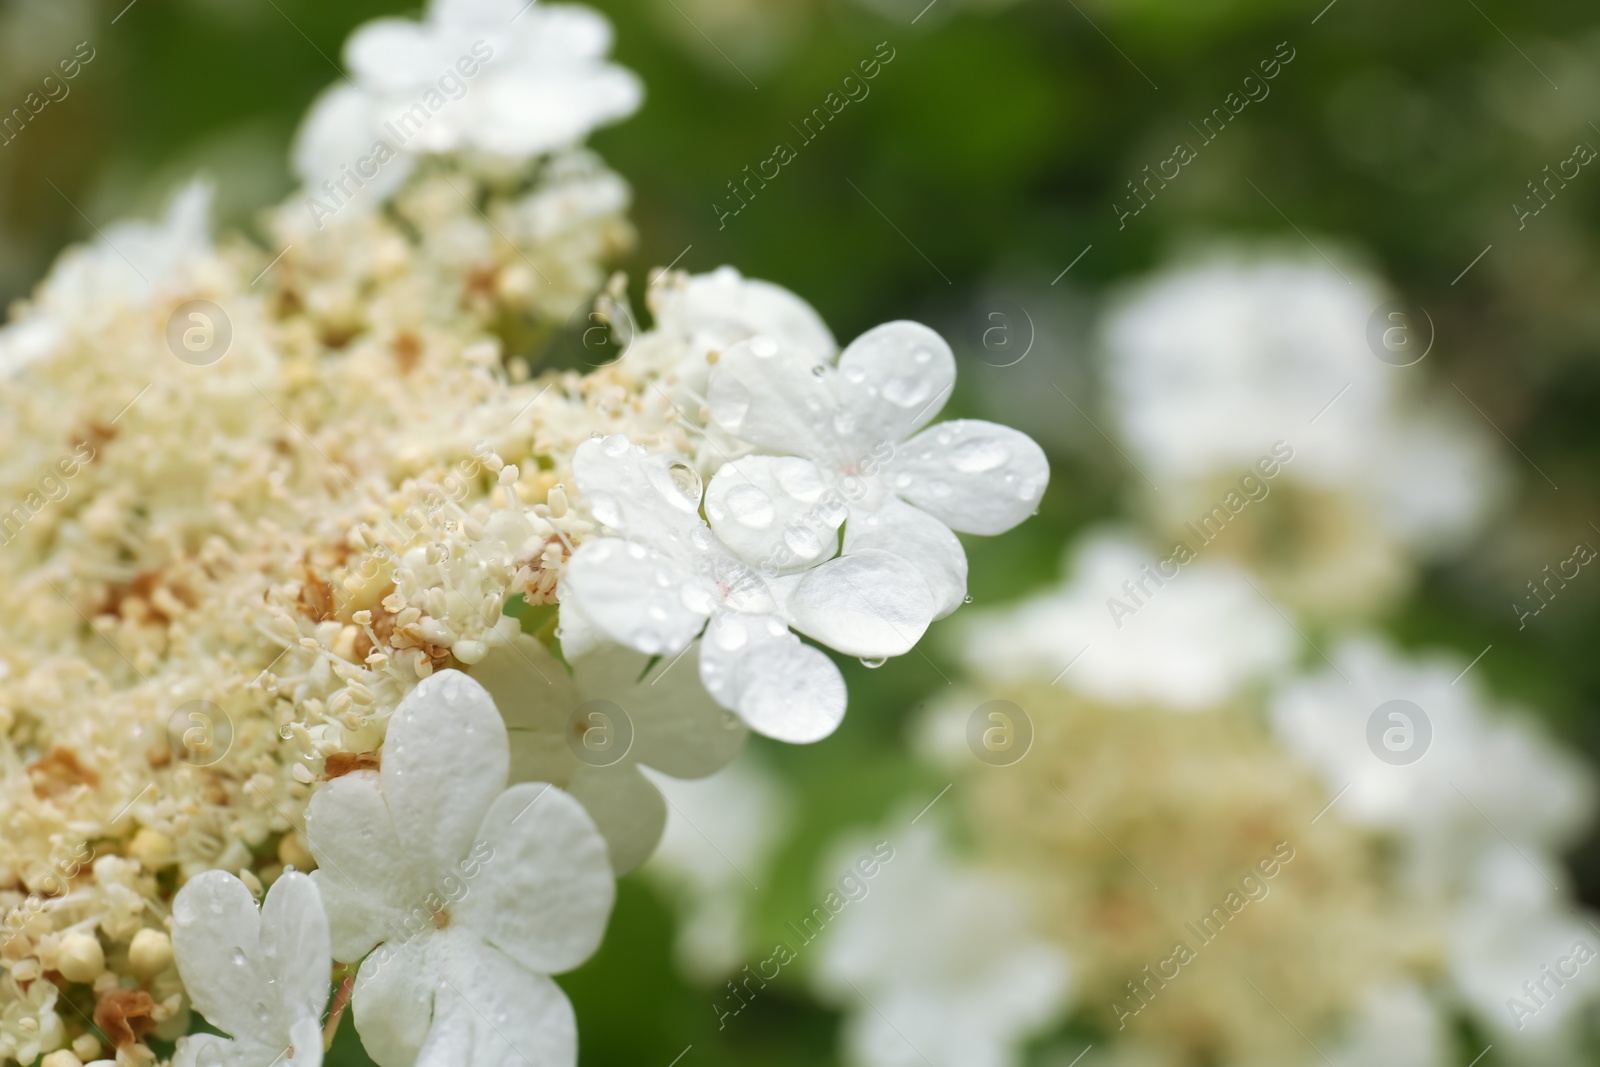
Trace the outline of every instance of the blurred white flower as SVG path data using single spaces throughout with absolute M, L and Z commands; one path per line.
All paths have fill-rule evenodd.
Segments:
M 746 963 L 751 946 L 750 905 L 755 889 L 751 881 L 764 879 L 774 852 L 790 821 L 792 802 L 783 781 L 748 753 L 713 776 L 693 781 L 682 781 L 651 773 L 670 807 L 659 849 L 642 870 L 668 891 L 680 913 L 674 950 L 679 968 L 693 980 L 712 984 Z
M 472 676 L 486 688 L 504 716 L 509 734 L 511 782 L 540 781 L 558 785 L 582 803 L 607 841 L 613 872 L 620 877 L 646 860 L 655 849 L 667 819 L 666 803 L 641 768 L 648 766 L 674 778 L 702 778 L 733 761 L 747 736 L 743 723 L 710 699 L 698 679 L 698 652 L 692 645 L 680 662 L 653 664 L 651 656 L 605 641 L 578 656 L 562 645 L 572 665 L 571 673 L 541 642 L 521 634 L 472 668 Z
M 1329 1051 L 1328 1062 L 1336 1067 L 1446 1067 L 1450 1062 L 1446 1017 L 1437 1002 L 1415 983 L 1404 981 L 1374 987 L 1366 991 L 1356 1009 L 1340 1044 Z
M 1067 959 L 1031 931 L 1028 903 L 1020 887 L 998 875 L 961 864 L 950 855 L 932 821 L 885 833 L 895 855 L 870 884 L 870 894 L 840 911 L 827 928 L 812 981 L 820 995 L 848 1008 L 843 1038 L 846 1059 L 856 1067 L 1004 1067 L 1020 1062 L 1019 1044 L 1057 1021 L 1067 1004 L 1069 983 Z M 862 849 L 837 849 L 833 868 L 845 868 Z
M 586 441 L 576 451 L 572 466 L 580 494 L 597 521 L 620 536 L 594 538 L 581 544 L 571 558 L 563 582 L 563 628 L 576 613 L 618 643 L 649 655 L 676 656 L 706 629 L 699 653 L 700 677 L 717 702 L 737 712 L 752 729 L 780 740 L 802 743 L 824 738 L 835 729 L 845 713 L 845 686 L 836 666 L 821 651 L 800 642 L 787 628 L 777 594 L 757 572 L 725 550 L 699 515 L 700 485 L 697 473 L 670 455 L 650 455 L 620 435 Z M 897 592 L 891 584 L 881 591 L 888 598 Z
M 1253 588 L 1240 569 L 1225 561 L 1200 560 L 1163 569 L 1157 557 L 1124 532 L 1102 532 L 1071 545 L 1065 565 L 1070 578 L 1056 590 L 1001 610 L 981 612 L 964 629 L 963 654 L 972 672 L 997 681 L 1050 680 L 1108 704 L 1153 702 L 1189 712 L 1219 705 L 1245 685 L 1289 666 L 1298 646 L 1291 624 Z
M 209 1034 L 193 1034 L 180 1039 L 174 1061 L 176 1067 L 223 1065 L 230 1067 L 266 1067 L 281 1062 L 302 1067 L 319 1067 L 323 1056 L 322 1014 L 330 997 L 330 929 L 314 879 L 301 873 L 286 872 L 270 888 L 259 911 L 252 893 L 239 878 L 220 870 L 203 872 L 185 884 L 174 899 L 171 935 L 174 958 L 193 1007 L 215 1026 L 232 1035 L 231 1040 Z
M 1516 1050 L 1517 1063 L 1577 1062 L 1573 1057 L 1583 1037 L 1585 1023 L 1600 1000 L 1600 937 L 1592 918 L 1576 910 L 1554 880 L 1567 881 L 1559 865 L 1503 844 L 1485 851 L 1476 866 L 1468 895 L 1448 914 L 1447 930 L 1450 976 L 1463 1001 L 1502 1047 Z
M 22 311 L 0 330 L 0 376 L 14 374 L 18 369 L 55 352 L 75 330 L 91 331 L 126 309 L 148 307 L 164 296 L 171 296 L 198 278 L 212 249 L 209 228 L 212 188 L 197 180 L 179 190 L 173 197 L 164 218 L 158 222 L 127 220 L 108 225 L 96 241 L 67 248 Z
M 1379 282 L 1351 266 L 1340 270 L 1317 259 L 1282 255 L 1216 252 L 1196 263 L 1164 271 L 1127 293 L 1105 322 L 1103 342 L 1111 405 L 1139 470 L 1162 490 L 1150 500 L 1162 521 L 1175 528 L 1209 509 L 1219 486 L 1239 479 L 1274 442 L 1286 442 L 1294 456 L 1267 511 L 1290 510 L 1272 546 L 1234 543 L 1231 549 L 1277 580 L 1281 594 L 1313 613 L 1364 611 L 1391 595 L 1409 579 L 1410 558 L 1435 559 L 1459 547 L 1487 515 L 1500 485 L 1494 456 L 1463 406 L 1452 416 L 1409 396 L 1423 370 L 1388 365 L 1370 348 L 1369 322 L 1389 296 Z M 1412 323 L 1419 345 L 1432 326 Z
M 954 385 L 955 365 L 949 346 L 935 331 L 905 320 L 876 327 L 850 343 L 835 363 L 767 336 L 755 337 L 723 353 L 711 372 L 708 397 L 711 420 L 724 431 L 770 454 L 737 459 L 717 472 L 707 490 L 706 513 L 718 536 L 745 560 L 774 575 L 816 568 L 794 583 L 788 607 L 798 629 L 835 648 L 866 656 L 896 655 L 910 649 L 930 621 L 952 613 L 965 597 L 967 568 L 964 550 L 952 531 L 1001 534 L 1034 512 L 1049 480 L 1048 460 L 1030 437 L 1008 427 L 979 420 L 955 420 L 919 432 L 941 409 Z M 892 568 L 894 556 L 914 566 L 922 581 L 902 589 L 898 603 L 881 603 L 860 588 Z
M 1436 890 L 1456 886 L 1471 872 L 1484 848 L 1509 840 L 1530 851 L 1556 854 L 1585 826 L 1592 813 L 1595 789 L 1577 760 L 1553 744 L 1528 721 L 1494 711 L 1463 658 L 1451 656 L 1408 657 L 1374 638 L 1350 639 L 1333 649 L 1330 669 L 1285 684 L 1273 698 L 1272 721 L 1286 745 L 1319 772 L 1331 795 L 1344 790 L 1336 808 L 1345 819 L 1392 832 L 1403 840 L 1407 872 L 1421 889 Z M 1387 745 L 1410 762 L 1388 762 L 1377 754 Z M 1421 746 L 1414 759 L 1404 752 L 1407 745 Z M 1391 701 L 1410 702 L 1382 710 Z
M 391 716 L 378 772 L 359 770 L 329 782 L 314 794 L 306 812 L 307 836 L 319 868 L 313 875 L 327 907 L 335 959 L 361 961 L 352 1001 L 356 1025 L 366 1050 L 381 1067 L 452 1063 L 488 1067 L 516 1059 L 558 1066 L 576 1063 L 576 1024 L 568 999 L 547 975 L 575 968 L 593 953 L 602 936 L 615 891 L 604 840 L 579 802 L 552 786 L 527 783 L 506 787 L 510 755 L 505 725 L 484 687 L 458 671 L 446 670 L 421 681 Z
M 572 147 L 597 127 L 630 115 L 639 105 L 643 91 L 635 75 L 604 61 L 611 44 L 611 29 L 604 17 L 586 7 L 505 0 L 433 0 L 424 21 L 383 17 L 359 27 L 345 44 L 345 60 L 352 76 L 328 89 L 313 105 L 297 135 L 293 156 L 296 171 L 313 196 L 323 189 L 324 180 L 348 195 L 360 192 L 362 199 L 376 199 L 396 189 L 421 155 L 475 150 L 493 157 L 517 160 Z

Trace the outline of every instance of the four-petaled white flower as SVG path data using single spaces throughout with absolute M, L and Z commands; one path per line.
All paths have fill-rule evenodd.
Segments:
M 552 1067 L 576 1063 L 576 1024 L 569 1001 L 548 976 L 580 965 L 599 944 L 616 893 L 604 841 L 580 803 L 553 786 L 528 783 L 506 787 L 510 755 L 505 725 L 484 687 L 452 669 L 428 677 L 402 701 L 389 723 L 379 771 L 359 771 L 332 780 L 313 796 L 306 813 L 308 840 L 320 867 L 314 876 L 327 908 L 335 959 L 361 962 L 353 995 L 354 1019 L 365 1048 L 379 1067 L 470 1065 L 481 1067 L 521 1061 Z
M 175 961 L 193 1007 L 214 1025 L 232 1035 L 230 1039 L 211 1034 L 193 1034 L 179 1040 L 174 1067 L 266 1067 L 278 1063 L 316 1067 L 323 1061 L 322 1017 L 330 992 L 330 939 L 328 921 L 313 878 L 291 871 L 281 876 L 268 891 L 259 912 L 251 891 L 235 875 L 212 869 L 185 883 L 174 899 L 171 936 Z
M 542 643 L 522 633 L 472 667 L 472 676 L 485 686 L 504 716 L 510 736 L 510 780 L 541 781 L 559 785 L 582 803 L 607 841 L 613 872 L 620 877 L 648 859 L 661 839 L 667 815 L 663 795 L 639 768 L 645 765 L 676 778 L 703 778 L 733 761 L 748 734 L 741 720 L 711 701 L 697 677 L 697 654 L 692 647 L 678 663 L 659 663 L 651 670 L 651 657 L 606 640 L 579 653 L 570 617 L 562 635 L 562 649 L 572 666 L 571 673 Z
M 603 60 L 611 44 L 611 27 L 599 13 L 580 6 L 527 3 L 522 0 L 433 0 L 424 22 L 395 18 L 379 18 L 357 29 L 346 42 L 345 59 L 353 80 L 334 85 L 314 104 L 298 134 L 293 155 L 297 172 L 314 194 L 324 180 L 353 193 L 346 169 L 374 200 L 398 188 L 419 155 L 475 150 L 497 157 L 523 159 L 574 146 L 595 128 L 630 115 L 639 105 L 643 91 L 635 75 Z
M 724 549 L 699 515 L 700 482 L 691 468 L 669 455 L 651 455 L 619 434 L 580 444 L 573 461 L 574 479 L 595 520 L 618 535 L 595 538 L 580 545 L 567 566 L 561 599 L 564 627 L 577 620 L 592 624 L 614 641 L 649 655 L 675 656 L 706 630 L 699 654 L 700 679 L 717 702 L 737 712 L 752 729 L 780 740 L 801 743 L 824 738 L 836 728 L 845 711 L 845 687 L 837 667 L 819 650 L 803 644 L 787 628 L 778 594 L 756 570 Z
M 1048 461 L 1036 443 L 1017 430 L 980 420 L 955 420 L 920 431 L 941 409 L 955 382 L 952 350 L 936 332 L 918 323 L 902 321 L 875 327 L 851 343 L 833 365 L 763 335 L 722 353 L 710 376 L 708 403 L 712 421 L 721 429 L 769 454 L 737 459 L 718 470 L 706 492 L 706 513 L 718 537 L 743 559 L 778 577 L 790 619 L 797 630 L 843 652 L 876 657 L 908 652 L 930 622 L 955 610 L 965 597 L 967 566 L 964 550 L 952 531 L 994 535 L 1014 527 L 1036 509 L 1049 479 Z

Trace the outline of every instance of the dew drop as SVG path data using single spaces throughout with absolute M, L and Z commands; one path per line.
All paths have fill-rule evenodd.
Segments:
M 605 455 L 614 458 L 624 455 L 628 449 L 630 443 L 624 435 L 614 434 L 603 438 L 602 449 Z
M 827 369 L 825 365 L 821 364 L 816 364 L 811 369 L 811 373 L 815 378 L 820 379 L 824 377 Z
M 596 520 L 606 526 L 621 528 L 623 521 L 623 514 L 619 502 L 610 493 L 596 492 L 590 496 L 590 508 Z
M 759 358 L 766 359 L 776 355 L 779 350 L 777 343 L 770 338 L 763 336 L 759 336 L 752 339 L 749 344 L 750 351 Z
M 645 558 L 647 554 L 646 548 L 642 545 L 630 541 L 625 548 L 630 557 L 636 560 L 641 560 Z
M 920 365 L 926 365 L 932 358 L 932 352 L 925 347 L 918 347 L 913 352 L 913 358 L 914 362 Z
M 861 384 L 865 379 L 865 373 L 863 369 L 858 366 L 851 365 L 843 370 L 843 374 L 845 378 L 849 383 L 857 385 Z
M 235 966 L 242 968 L 247 966 L 247 959 L 242 949 L 236 948 L 232 954 L 232 961 Z
M 910 376 L 892 379 L 884 385 L 882 392 L 885 399 L 898 406 L 909 408 L 925 404 L 931 392 L 928 382 Z
M 980 437 L 971 439 L 957 446 L 950 455 L 951 466 L 956 470 L 963 473 L 980 473 L 996 469 L 1004 464 L 1009 457 L 1009 451 L 1001 442 L 991 437 Z
M 859 659 L 863 667 L 870 669 L 876 669 L 882 666 L 886 663 L 887 657 L 863 657 Z
M 790 550 L 803 559 L 812 559 L 821 554 L 822 544 L 820 537 L 809 526 L 790 526 L 784 530 L 784 542 Z
M 974 598 L 971 594 L 967 594 L 963 600 L 964 603 L 969 604 L 973 602 Z
M 834 431 L 840 435 L 847 435 L 853 433 L 857 426 L 857 421 L 854 415 L 846 412 L 839 412 L 834 416 L 832 423 Z
M 770 526 L 775 516 L 774 504 L 767 493 L 755 486 L 746 484 L 733 487 L 726 496 L 727 507 L 737 522 L 750 529 L 764 529 Z
M 713 420 L 731 432 L 738 431 L 749 410 L 750 398 L 746 387 L 736 382 L 720 383 L 711 398 L 709 407 Z
M 710 530 L 704 526 L 698 526 L 690 534 L 690 544 L 699 551 L 708 551 L 714 543 L 714 539 Z

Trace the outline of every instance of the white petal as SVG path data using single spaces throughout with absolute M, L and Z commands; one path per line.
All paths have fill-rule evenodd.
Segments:
M 964 548 L 949 527 L 921 510 L 891 498 L 878 511 L 853 513 L 845 530 L 843 553 L 848 556 L 872 549 L 882 550 L 901 557 L 919 571 L 931 594 L 934 619 L 946 617 L 963 603 L 966 594 L 967 564 Z
M 766 336 L 819 364 L 832 361 L 838 346 L 824 321 L 808 303 L 786 289 L 766 281 L 743 277 L 736 268 L 725 266 L 705 274 L 690 276 L 676 273 L 663 276 L 651 291 L 651 305 L 659 332 L 684 338 L 699 352 L 722 351 L 754 336 Z
M 710 372 L 707 401 L 711 418 L 718 427 L 740 439 L 769 451 L 820 459 L 829 458 L 830 421 L 838 403 L 828 385 L 812 370 L 821 365 L 812 354 L 787 348 L 771 337 L 757 337 L 736 345 L 722 353 Z
M 632 542 L 603 537 L 580 545 L 568 564 L 564 579 L 565 587 L 580 612 L 611 639 L 643 653 L 676 655 L 699 633 L 714 603 L 714 593 L 702 577 L 661 553 Z
M 271 1059 L 267 1061 L 265 1067 L 272 1067 L 275 1062 L 283 1064 L 287 1067 L 320 1067 L 323 1059 L 323 1031 L 320 1013 L 307 1016 L 302 1016 L 291 1023 L 289 1034 L 289 1051 L 286 1056 L 282 1049 L 276 1051 Z
M 582 804 L 606 842 L 613 875 L 620 878 L 642 864 L 654 851 L 661 837 L 666 821 L 666 804 L 659 790 L 645 778 L 630 760 L 605 767 L 578 766 L 568 786 L 569 793 Z
M 904 654 L 917 643 L 934 617 L 935 601 L 919 570 L 899 556 L 876 549 L 846 554 L 802 575 L 790 594 L 785 606 L 794 628 L 839 652 L 862 657 L 882 657 Z
M 356 1025 L 366 1052 L 380 1067 L 459 1067 L 507 1067 L 526 1063 L 542 1067 L 573 1067 L 576 1061 L 576 1025 L 568 1000 L 549 978 L 528 971 L 469 931 L 453 926 L 397 947 L 385 946 L 366 960 L 358 973 L 352 1005 Z
M 370 95 L 344 82 L 327 89 L 312 105 L 297 132 L 291 154 L 295 171 L 311 196 L 318 198 L 326 211 L 369 210 L 401 185 L 415 164 L 412 155 L 404 152 L 382 164 L 371 178 L 362 177 L 364 184 L 355 190 L 353 200 L 330 199 L 322 188 L 323 181 L 338 181 L 345 166 L 355 172 L 359 161 L 369 156 L 382 128 L 376 99 Z M 309 200 L 307 221 L 318 222 L 327 216 L 321 210 L 312 215 Z M 344 197 L 353 187 L 346 181 Z
M 445 873 L 466 855 L 490 803 L 507 784 L 509 753 L 505 723 L 484 687 L 458 670 L 445 670 L 424 679 L 401 702 L 390 721 L 381 756 L 380 783 L 396 829 L 407 851 L 422 858 L 418 866 L 435 873 Z
M 260 943 L 264 976 L 282 1001 L 285 1021 L 291 1025 L 305 1019 L 319 1020 L 328 1002 L 330 987 L 330 939 L 328 922 L 318 890 L 310 877 L 295 871 L 283 874 L 268 890 L 260 912 Z
M 467 143 L 483 150 L 509 156 L 531 156 L 569 147 L 599 127 L 626 117 L 638 109 L 643 97 L 642 83 L 633 75 L 620 67 L 596 64 L 580 71 L 528 72 L 487 79 L 471 98 L 477 113 L 467 129 Z
M 484 659 L 471 667 L 470 675 L 486 688 L 505 721 L 510 749 L 509 782 L 566 781 L 576 761 L 567 741 L 568 722 L 573 712 L 584 700 L 567 669 L 541 642 L 529 635 L 518 633 L 509 644 L 494 647 Z
M 719 540 L 747 562 L 769 576 L 807 568 L 838 553 L 838 529 L 848 514 L 842 498 L 823 471 L 812 461 L 795 457 L 750 456 L 724 464 L 711 479 L 705 495 L 706 515 Z
M 239 879 L 225 871 L 206 871 L 186 883 L 174 899 L 172 937 L 175 960 L 193 1006 L 214 1025 L 237 1038 L 269 1043 L 282 1027 L 281 1016 L 270 1000 L 260 965 L 260 916 L 252 894 Z
M 955 382 L 955 362 L 949 346 L 937 332 L 916 322 L 899 321 L 881 325 L 861 335 L 846 348 L 839 359 L 836 385 L 842 410 L 855 421 L 847 432 L 857 441 L 856 456 L 867 454 L 861 450 L 879 441 L 900 442 L 935 417 L 948 399 Z
M 467 931 L 446 931 L 444 940 L 447 947 L 434 1000 L 435 1026 L 445 1025 L 453 1036 L 470 1028 L 469 1054 L 433 1059 L 434 1063 L 456 1067 L 575 1067 L 577 1056 L 576 1020 L 569 1001 L 557 985 L 546 976 L 525 970 L 504 954 L 470 936 Z
M 1049 481 L 1049 466 L 1043 451 L 1030 437 L 1008 427 L 980 420 L 955 420 L 930 428 L 903 444 L 894 461 L 890 484 L 901 498 L 925 511 L 957 531 L 990 535 L 1006 532 L 1034 513 Z
M 198 1033 L 184 1036 L 178 1039 L 172 1063 L 173 1067 L 244 1067 L 245 1062 L 237 1043 L 213 1034 Z
M 678 559 L 688 560 L 709 545 L 709 533 L 699 514 L 701 495 L 698 477 L 678 456 L 648 454 L 619 434 L 583 442 L 574 453 L 573 470 L 581 501 L 599 523 L 627 539 L 652 547 Z
M 743 746 L 747 733 L 741 721 L 714 702 L 699 680 L 699 645 L 693 645 L 676 661 L 659 663 L 646 677 L 643 673 L 651 658 L 610 643 L 572 661 L 575 678 L 587 699 L 605 699 L 624 707 L 633 723 L 634 739 L 630 759 L 682 779 L 707 776 L 731 762 Z
M 616 891 L 604 841 L 580 803 L 553 786 L 525 782 L 504 791 L 485 816 L 477 838 L 493 849 L 464 898 L 453 909 L 453 922 L 471 930 L 524 966 L 543 973 L 558 973 L 577 967 L 598 948 Z
M 736 711 L 752 729 L 767 736 L 793 743 L 807 743 L 825 738 L 836 729 L 845 712 L 846 694 L 842 676 L 827 655 L 800 642 L 777 617 L 727 613 L 714 618 L 701 649 L 700 676 L 708 691 L 724 706 Z
M 428 83 L 453 64 L 458 54 L 452 50 L 457 43 L 413 20 L 389 17 L 372 20 L 358 27 L 346 40 L 343 51 L 346 64 L 362 85 L 384 94 L 424 89 Z
M 327 782 L 314 793 L 306 809 L 307 840 L 319 869 L 312 874 L 328 917 L 333 957 L 343 962 L 354 962 L 401 928 L 408 908 L 427 896 L 433 872 L 420 869 L 395 828 L 375 771 L 358 771 Z
M 411 940 L 388 942 L 367 956 L 360 965 L 353 988 L 352 1013 L 365 1052 L 380 1067 L 412 1067 L 427 1037 L 432 1021 L 434 993 L 446 948 L 442 932 L 429 930 Z

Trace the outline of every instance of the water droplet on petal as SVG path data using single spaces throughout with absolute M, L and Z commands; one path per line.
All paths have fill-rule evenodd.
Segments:
M 821 554 L 823 546 L 821 539 L 816 532 L 807 526 L 796 525 L 787 527 L 784 532 L 784 542 L 795 555 L 805 560 L 813 559 Z
M 738 382 L 720 382 L 714 392 L 709 406 L 712 419 L 730 432 L 737 432 L 749 410 L 750 400 L 747 388 Z
M 925 347 L 917 347 L 913 353 L 913 359 L 917 364 L 922 365 L 928 363 L 932 357 L 931 351 Z
M 911 408 L 925 404 L 931 395 L 931 387 L 924 379 L 911 377 L 894 378 L 883 386 L 883 397 L 899 407 Z
M 621 529 L 623 522 L 623 513 L 620 504 L 610 493 L 596 492 L 590 495 L 589 503 L 591 511 L 597 521 L 606 526 Z
M 974 598 L 971 594 L 967 594 L 963 600 L 964 603 L 969 604 L 973 602 Z
M 863 657 L 859 659 L 863 667 L 870 669 L 877 669 L 885 664 L 887 657 Z
M 955 470 L 965 473 L 980 473 L 996 469 L 1004 464 L 1009 457 L 1009 451 L 1003 443 L 992 437 L 980 437 L 967 440 L 955 448 L 950 455 L 950 463 Z
M 763 336 L 759 336 L 752 339 L 749 343 L 750 351 L 759 358 L 766 359 L 776 355 L 780 349 L 777 343 L 770 338 Z
M 749 529 L 765 529 L 771 524 L 775 516 L 774 504 L 767 493 L 755 486 L 746 484 L 733 487 L 728 493 L 725 499 L 728 508 L 736 521 Z
M 614 458 L 622 456 L 628 450 L 630 443 L 624 435 L 614 434 L 603 439 L 602 448 L 605 455 Z
M 858 366 L 852 365 L 844 369 L 843 374 L 846 380 L 852 384 L 861 384 L 865 378 L 865 373 L 863 369 Z

